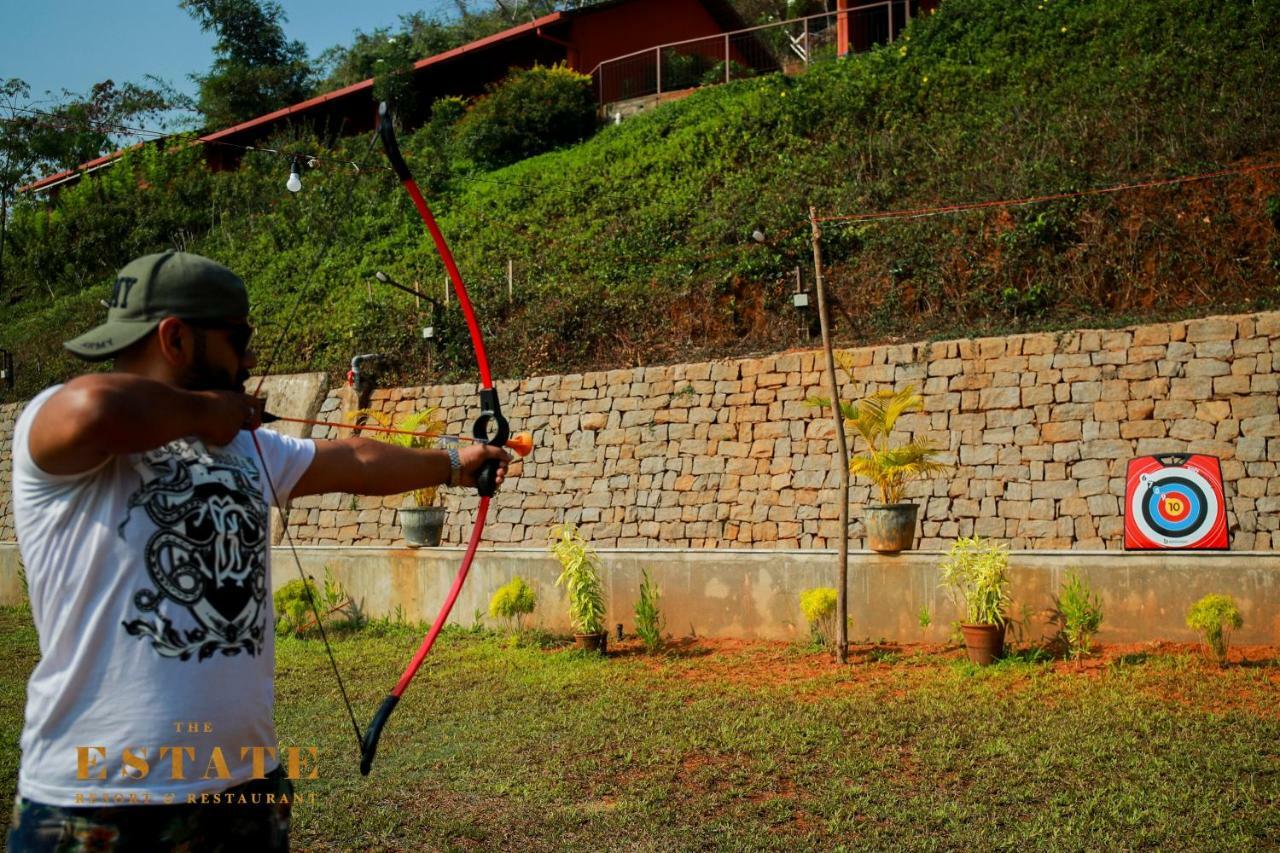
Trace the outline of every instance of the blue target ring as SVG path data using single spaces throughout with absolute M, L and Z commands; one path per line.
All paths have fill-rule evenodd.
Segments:
M 1154 531 L 1169 537 L 1185 537 L 1199 529 L 1207 519 L 1205 496 L 1197 484 L 1183 477 L 1172 476 L 1161 478 L 1152 483 L 1142 507 L 1144 519 Z M 1167 510 L 1169 500 L 1185 502 L 1185 509 L 1174 517 Z

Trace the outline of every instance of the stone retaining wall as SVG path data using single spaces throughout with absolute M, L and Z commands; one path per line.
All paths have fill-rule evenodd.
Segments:
M 853 400 L 873 390 L 915 384 L 925 393 L 925 412 L 903 417 L 901 438 L 932 439 L 956 467 L 950 474 L 914 485 L 907 494 L 923 502 L 920 548 L 941 548 L 956 536 L 977 534 L 1006 540 L 1014 548 L 1120 549 L 1125 465 L 1135 455 L 1170 452 L 1209 453 L 1222 458 L 1233 550 L 1280 550 L 1280 312 L 1151 325 L 1115 331 L 1081 331 L 849 349 L 852 376 L 840 371 L 843 396 Z M 494 502 L 485 537 L 498 545 L 540 546 L 561 520 L 574 521 L 599 548 L 834 548 L 840 530 L 831 415 L 805 405 L 807 397 L 827 394 L 818 352 L 805 350 L 757 358 L 546 377 L 499 383 L 500 397 L 515 429 L 533 430 L 536 449 Z M 290 512 L 290 534 L 297 543 L 389 545 L 399 541 L 394 512 L 401 499 L 330 495 L 299 500 Z M 440 406 L 452 433 L 468 432 L 478 401 L 473 385 L 376 390 L 373 406 L 402 414 L 427 405 Z M 13 539 L 8 503 L 8 444 L 16 406 L 0 407 L 0 539 Z M 476 497 L 449 493 L 446 542 L 462 543 L 471 530 Z M 868 501 L 869 487 L 855 482 L 851 547 L 861 547 L 860 508 Z M 341 419 L 344 395 L 332 391 L 320 407 L 323 417 Z M 317 426 L 317 438 L 339 431 Z
M 14 426 L 18 415 L 25 404 L 21 403 L 0 404 L 0 541 L 16 541 L 13 515 L 11 510 L 12 492 L 10 481 L 12 466 L 12 442 Z
M 1233 550 L 1280 550 L 1280 409 L 1280 312 L 1153 325 L 1113 331 L 1080 331 L 862 348 L 848 351 L 853 376 L 839 371 L 845 398 L 913 383 L 924 392 L 925 412 L 902 418 L 903 437 L 930 439 L 945 449 L 954 472 L 912 487 L 908 494 L 923 502 L 920 548 L 943 547 L 955 536 L 977 534 L 1006 540 L 1014 548 L 1121 549 L 1125 463 L 1134 456 L 1170 452 L 1209 453 L 1222 458 Z M 496 501 L 485 539 L 500 544 L 537 546 L 560 520 L 575 522 L 598 547 L 834 548 L 839 526 L 831 416 L 805 404 L 807 397 L 826 394 L 819 352 L 804 351 L 747 359 L 536 378 L 498 384 L 513 428 L 533 430 L 537 449 Z M 333 496 L 298 501 L 290 516 L 297 541 L 321 544 L 394 544 L 394 509 L 400 500 Z M 401 414 L 427 405 L 440 406 L 452 432 L 467 432 L 477 403 L 472 385 L 375 391 L 374 406 Z M 450 494 L 446 542 L 463 542 L 472 522 L 475 497 Z M 868 486 L 854 483 L 852 547 L 862 546 L 859 510 L 868 500 Z M 331 394 L 321 411 L 340 416 L 339 398 Z

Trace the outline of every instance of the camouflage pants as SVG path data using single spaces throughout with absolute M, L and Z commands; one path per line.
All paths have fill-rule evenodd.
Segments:
M 197 851 L 287 851 L 293 786 L 278 768 L 266 779 L 251 781 L 224 791 L 218 804 L 196 804 L 108 807 L 62 807 L 45 805 L 22 798 L 15 799 L 13 818 L 7 837 L 7 849 L 13 851 L 55 851 L 73 853 L 81 851 L 143 851 L 164 850 Z M 242 794 L 250 804 L 237 804 Z M 273 802 L 267 803 L 269 793 Z

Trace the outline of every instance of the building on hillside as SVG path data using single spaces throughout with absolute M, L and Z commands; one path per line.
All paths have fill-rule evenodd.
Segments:
M 586 74 L 605 60 L 672 41 L 699 38 L 744 29 L 746 24 L 727 0 L 616 0 L 590 7 L 557 12 L 414 63 L 414 86 L 421 98 L 429 102 L 443 96 L 475 96 L 505 76 L 510 69 L 561 63 Z M 308 127 L 330 135 L 347 135 L 372 130 L 376 116 L 372 78 L 200 137 L 205 146 L 207 162 L 215 169 L 233 167 L 245 146 L 256 145 L 290 125 L 305 123 Z M 24 186 L 22 192 L 54 191 L 81 178 L 87 164 Z M 101 159 L 113 162 L 118 155 L 109 155 Z
M 667 100 L 681 98 L 696 88 L 774 72 L 793 73 L 819 59 L 843 58 L 895 40 L 914 17 L 934 11 L 940 0 L 827 0 L 825 12 L 760 24 L 735 31 L 675 40 L 609 58 L 590 71 L 601 109 L 617 119 Z

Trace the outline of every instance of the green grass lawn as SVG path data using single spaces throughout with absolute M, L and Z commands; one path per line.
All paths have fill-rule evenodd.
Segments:
M 298 786 L 317 800 L 297 806 L 293 839 L 297 849 L 831 849 L 835 848 L 1250 849 L 1280 845 L 1280 666 L 1266 661 L 1220 670 L 1189 653 L 1121 655 L 1082 671 L 1027 656 L 978 672 L 950 652 L 859 656 L 861 662 L 839 669 L 826 656 L 778 644 L 683 641 L 668 655 L 648 656 L 629 645 L 603 660 L 557 648 L 517 647 L 489 632 L 446 632 L 388 726 L 372 776 L 360 777 L 354 740 L 319 641 L 280 641 L 277 716 L 282 744 L 319 745 L 321 778 Z M 363 726 L 418 644 L 416 630 L 376 627 L 335 641 L 336 654 Z M 24 680 L 37 655 L 34 633 L 23 610 L 0 609 L 0 736 L 0 775 L 6 797 L 14 789 Z

